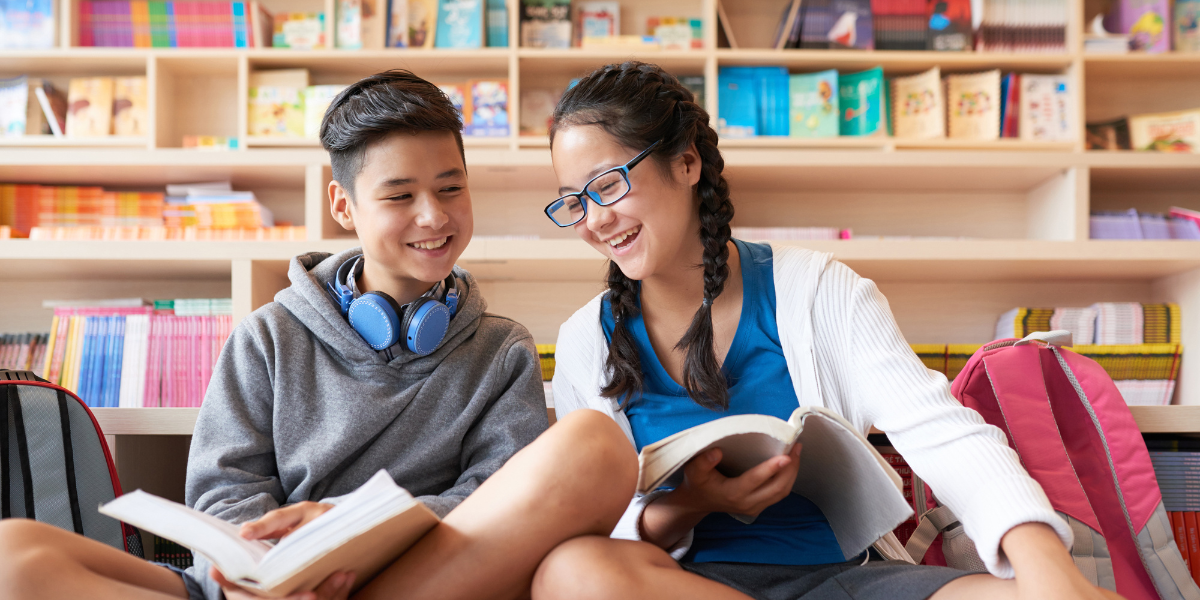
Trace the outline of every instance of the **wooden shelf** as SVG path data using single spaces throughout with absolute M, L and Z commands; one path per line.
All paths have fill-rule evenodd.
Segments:
M 92 412 L 106 435 L 192 435 L 199 408 L 92 408 Z M 1145 433 L 1200 433 L 1200 406 L 1171 406 L 1153 407 L 1135 406 L 1130 408 L 1140 430 Z M 553 406 L 548 403 L 548 409 L 553 410 Z
M 146 148 L 148 144 L 148 139 L 143 137 L 135 137 L 113 136 L 84 138 L 64 137 L 58 137 L 46 135 L 26 135 L 28 136 L 0 137 L 0 147 L 34 147 L 67 148 L 75 147 L 84 148 L 104 148 L 117 147 Z
M 1089 77 L 1122 78 L 1195 77 L 1200 75 L 1200 53 L 1172 53 L 1154 54 L 1133 53 L 1118 55 L 1083 55 L 1083 61 Z

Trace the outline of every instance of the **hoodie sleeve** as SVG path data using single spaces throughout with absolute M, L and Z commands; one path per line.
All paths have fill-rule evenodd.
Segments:
M 185 495 L 187 505 L 235 524 L 255 519 L 280 506 L 286 497 L 278 476 L 272 434 L 272 419 L 274 399 L 271 344 L 264 343 L 263 335 L 253 327 L 254 319 L 249 317 L 233 331 L 217 361 L 198 416 L 189 454 Z
M 444 517 L 494 473 L 502 467 L 508 459 L 535 439 L 549 426 L 539 357 L 531 336 L 521 327 L 519 333 L 515 331 L 502 355 L 503 359 L 496 362 L 494 377 L 500 384 L 493 400 L 466 435 L 462 447 L 462 472 L 453 486 L 438 495 L 421 496 L 417 497 L 440 517 Z

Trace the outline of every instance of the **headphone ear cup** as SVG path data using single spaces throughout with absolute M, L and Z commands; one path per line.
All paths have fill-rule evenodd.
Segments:
M 401 323 L 401 330 L 404 335 L 405 346 L 412 352 L 422 357 L 432 353 L 439 347 L 447 332 L 450 319 L 450 314 L 448 308 L 440 302 L 429 298 L 420 298 L 408 306 Z
M 390 296 L 382 292 L 369 292 L 352 302 L 348 312 L 348 320 L 353 329 L 375 350 L 381 351 L 397 343 L 403 331 L 399 307 Z

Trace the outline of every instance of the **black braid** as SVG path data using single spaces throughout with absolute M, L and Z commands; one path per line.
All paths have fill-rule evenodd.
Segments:
M 655 65 L 632 61 L 598 68 L 565 93 L 554 111 L 550 136 L 552 144 L 556 131 L 578 125 L 597 125 L 627 147 L 639 151 L 661 140 L 652 157 L 665 172 L 671 160 L 695 145 L 701 160 L 701 178 L 696 186 L 703 248 L 704 296 L 704 300 L 676 348 L 686 351 L 683 382 L 692 400 L 713 410 L 728 408 L 728 382 L 715 353 L 711 305 L 722 292 L 729 273 L 728 260 L 729 225 L 734 213 L 727 183 L 722 174 L 724 163 L 717 146 L 717 134 L 709 124 L 709 115 L 677 78 Z M 640 315 L 637 283 L 627 277 L 614 262 L 609 264 L 608 295 L 615 321 L 606 367 L 610 377 L 601 393 L 624 403 L 636 397 L 643 389 L 643 373 L 633 336 L 626 326 L 629 319 Z

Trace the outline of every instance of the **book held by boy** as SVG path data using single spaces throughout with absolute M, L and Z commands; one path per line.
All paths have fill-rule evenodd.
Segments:
M 276 598 L 313 589 L 336 571 L 352 571 L 356 574 L 355 589 L 361 588 L 436 525 L 440 521 L 435 514 L 394 482 L 387 472 L 381 470 L 354 492 L 342 498 L 338 505 L 293 532 L 274 545 L 263 541 L 242 539 L 237 526 L 210 515 L 138 490 L 120 497 L 100 507 L 100 512 L 185 546 L 208 558 L 227 579 L 260 595 Z
M 682 481 L 684 465 L 694 457 L 712 448 L 721 448 L 723 456 L 716 469 L 728 476 L 736 476 L 773 457 L 786 454 L 797 443 L 802 444 L 799 471 L 792 490 L 816 504 L 827 518 L 846 559 L 852 559 L 910 517 L 914 511 L 903 495 L 901 478 L 863 435 L 841 416 L 824 407 L 806 406 L 795 410 L 788 421 L 765 415 L 736 415 L 715 420 L 680 432 L 643 448 L 639 456 L 638 492 L 647 493 L 661 487 L 674 487 Z M 742 522 L 752 522 L 752 518 L 733 514 Z

